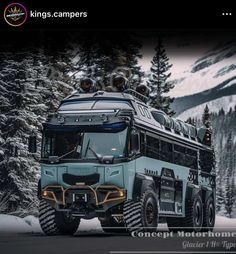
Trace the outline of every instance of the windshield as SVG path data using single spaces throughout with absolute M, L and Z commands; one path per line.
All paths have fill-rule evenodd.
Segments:
M 79 147 L 81 147 L 82 137 L 82 133 L 76 132 L 45 132 L 43 139 L 43 143 L 42 156 L 43 158 L 47 158 L 50 156 L 61 156 L 69 152 L 72 152 L 64 157 L 65 158 L 78 158 L 79 152 Z
M 49 158 L 49 156 L 63 156 L 63 159 L 96 159 L 98 155 L 100 157 L 107 155 L 112 155 L 116 158 L 121 158 L 125 156 L 125 148 L 127 132 L 127 128 L 119 132 L 114 133 L 108 132 L 58 132 L 46 131 L 43 137 L 42 158 Z
M 116 133 L 84 133 L 83 145 L 82 150 L 82 158 L 96 158 L 96 154 L 98 155 L 97 156 L 101 157 L 105 155 L 111 155 L 117 158 L 121 158 L 125 156 L 125 145 L 126 141 L 127 127 L 126 129 L 120 132 Z

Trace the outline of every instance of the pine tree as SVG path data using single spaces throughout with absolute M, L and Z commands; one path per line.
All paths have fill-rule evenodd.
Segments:
M 194 118 L 189 117 L 185 122 L 194 126 L 196 126 L 196 123 Z
M 208 105 L 206 105 L 204 109 L 204 112 L 202 116 L 202 122 L 205 127 L 209 129 L 210 128 L 211 128 L 210 116 L 210 112 L 209 111 Z
M 2 139 L 5 140 L 1 143 L 0 150 L 3 151 L 0 162 L 1 166 L 0 177 L 0 193 L 9 193 L 10 195 L 6 208 L 8 212 L 16 210 L 18 208 L 25 208 L 36 201 L 36 178 L 39 168 L 39 166 L 34 157 L 27 153 L 27 138 L 35 128 L 39 127 L 40 116 L 36 115 L 30 105 L 37 105 L 40 111 L 41 105 L 41 95 L 33 95 L 28 91 L 32 85 L 32 78 L 33 74 L 32 65 L 32 56 L 26 57 L 25 53 L 20 53 L 18 54 L 2 54 L 1 57 L 2 66 L 1 73 L 1 81 L 2 85 L 0 88 L 1 95 L 4 99 L 4 103 L 1 107 L 1 112 L 0 119 L 2 119 L 1 123 Z
M 232 132 L 230 132 L 225 146 L 225 151 L 226 159 L 224 162 L 226 169 L 225 191 L 225 202 L 226 216 L 231 217 L 231 214 L 233 210 L 233 206 L 235 199 L 234 193 L 235 189 L 233 177 L 234 169 L 234 159 L 233 150 L 232 152 L 233 145 Z
M 171 116 L 174 115 L 174 111 L 170 109 L 170 104 L 175 100 L 169 96 L 165 95 L 167 93 L 174 87 L 174 85 L 167 81 L 171 74 L 172 73 L 168 72 L 172 66 L 169 62 L 169 58 L 167 56 L 166 51 L 163 45 L 161 38 L 159 36 L 158 41 L 158 43 L 155 49 L 155 56 L 153 57 L 151 69 L 151 77 L 148 82 L 148 84 L 151 90 L 150 97 L 150 104 L 151 106 L 156 108 L 162 110 Z
M 60 100 L 71 92 L 72 88 L 63 81 L 63 76 L 64 72 L 55 67 L 53 75 L 47 75 L 51 70 L 52 63 L 47 55 L 46 57 L 42 48 L 35 50 L 29 48 L 28 50 L 5 54 L 4 52 L 0 56 L 1 64 L 0 77 L 1 75 L 0 88 L 0 97 L 2 98 L 0 106 L 1 111 L 0 116 L 0 164 L 1 168 L 0 175 L 0 195 L 6 193 L 10 193 L 5 212 L 20 210 L 27 210 L 31 206 L 36 209 L 37 196 L 36 191 L 39 172 L 39 164 L 40 150 L 36 155 L 32 155 L 27 152 L 28 148 L 27 145 L 28 137 L 33 133 L 37 135 L 38 143 L 40 147 L 41 133 L 37 130 L 41 128 L 41 123 L 44 122 L 47 114 L 54 111 L 58 107 Z
M 222 187 L 222 178 L 220 170 L 218 166 L 218 165 L 217 163 L 216 170 L 216 212 L 218 212 L 218 213 L 222 211 L 223 210 L 225 206 L 224 201 L 225 201 Z
M 138 60 L 143 57 L 142 56 L 140 52 L 140 50 L 142 46 L 138 39 L 136 34 L 133 32 L 123 32 L 115 35 L 115 39 L 116 43 L 118 42 L 117 48 L 119 49 L 119 54 L 117 64 L 118 68 L 122 68 L 123 67 L 127 69 L 128 71 L 126 76 L 129 82 L 129 86 L 133 89 L 135 89 L 138 85 L 142 83 L 142 79 L 144 76 L 144 72 L 141 71 L 141 67 L 138 63 Z
M 81 71 L 81 76 L 85 76 L 93 79 L 97 81 L 98 83 L 103 84 L 103 87 L 110 85 L 112 74 L 118 70 L 122 70 L 125 77 L 129 80 L 131 84 L 135 84 L 137 77 L 142 77 L 143 73 L 142 74 L 141 69 L 138 65 L 138 58 L 141 58 L 140 51 L 141 45 L 130 35 L 127 33 L 119 33 L 113 34 L 101 32 L 97 33 L 91 33 L 86 32 L 78 34 L 77 38 L 79 46 L 77 50 L 79 59 L 76 64 L 76 68 Z
M 230 170 L 231 171 L 228 167 L 227 172 L 226 179 L 225 196 L 225 202 L 226 216 L 230 218 L 233 210 L 233 206 L 235 198 L 234 195 L 234 182 L 233 182 L 231 177 L 232 177 Z
M 225 115 L 225 112 L 223 108 L 221 108 L 218 113 L 219 116 L 224 115 Z

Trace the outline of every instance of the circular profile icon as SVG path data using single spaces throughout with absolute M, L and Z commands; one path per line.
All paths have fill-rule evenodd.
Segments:
M 11 3 L 5 8 L 4 13 L 4 18 L 5 20 L 9 25 L 17 27 L 23 25 L 27 19 L 27 11 L 25 7 L 22 4 L 18 3 Z

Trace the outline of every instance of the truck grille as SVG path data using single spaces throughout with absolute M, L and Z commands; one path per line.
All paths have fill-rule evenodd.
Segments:
M 76 185 L 76 183 L 85 183 L 85 185 L 92 185 L 98 183 L 100 178 L 100 175 L 97 173 L 92 174 L 88 175 L 75 175 L 66 173 L 64 174 L 63 175 L 63 181 L 68 184 L 71 185 Z

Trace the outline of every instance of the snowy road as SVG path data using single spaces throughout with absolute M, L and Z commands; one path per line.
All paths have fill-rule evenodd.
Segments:
M 226 245 L 229 243 L 235 244 L 235 237 L 224 237 L 220 236 L 214 237 L 181 237 L 175 234 L 165 238 L 163 237 L 163 232 L 168 233 L 168 230 L 165 224 L 161 224 L 160 232 L 162 232 L 162 236 L 147 238 L 137 238 L 126 235 L 120 235 L 104 234 L 98 221 L 95 219 L 91 221 L 82 221 L 79 231 L 73 236 L 58 236 L 50 237 L 43 235 L 37 224 L 37 220 L 30 217 L 25 218 L 29 227 L 31 227 L 31 230 L 25 228 L 21 232 L 19 228 L 23 229 L 23 223 L 20 219 L 16 224 L 21 224 L 18 228 L 18 233 L 14 232 L 12 226 L 17 221 L 11 222 L 12 218 L 10 219 L 1 215 L 0 218 L 0 254 L 43 254 L 47 253 L 54 254 L 94 254 L 117 254 L 152 253 L 198 253 L 202 253 L 208 251 L 214 251 L 214 253 L 226 253 L 229 251 L 236 253 L 236 245 L 227 250 Z M 228 219 L 221 217 L 217 217 L 217 220 L 215 232 L 236 232 L 236 219 Z M 5 231 L 2 227 L 5 220 Z M 10 229 L 12 230 L 7 230 L 7 224 Z

